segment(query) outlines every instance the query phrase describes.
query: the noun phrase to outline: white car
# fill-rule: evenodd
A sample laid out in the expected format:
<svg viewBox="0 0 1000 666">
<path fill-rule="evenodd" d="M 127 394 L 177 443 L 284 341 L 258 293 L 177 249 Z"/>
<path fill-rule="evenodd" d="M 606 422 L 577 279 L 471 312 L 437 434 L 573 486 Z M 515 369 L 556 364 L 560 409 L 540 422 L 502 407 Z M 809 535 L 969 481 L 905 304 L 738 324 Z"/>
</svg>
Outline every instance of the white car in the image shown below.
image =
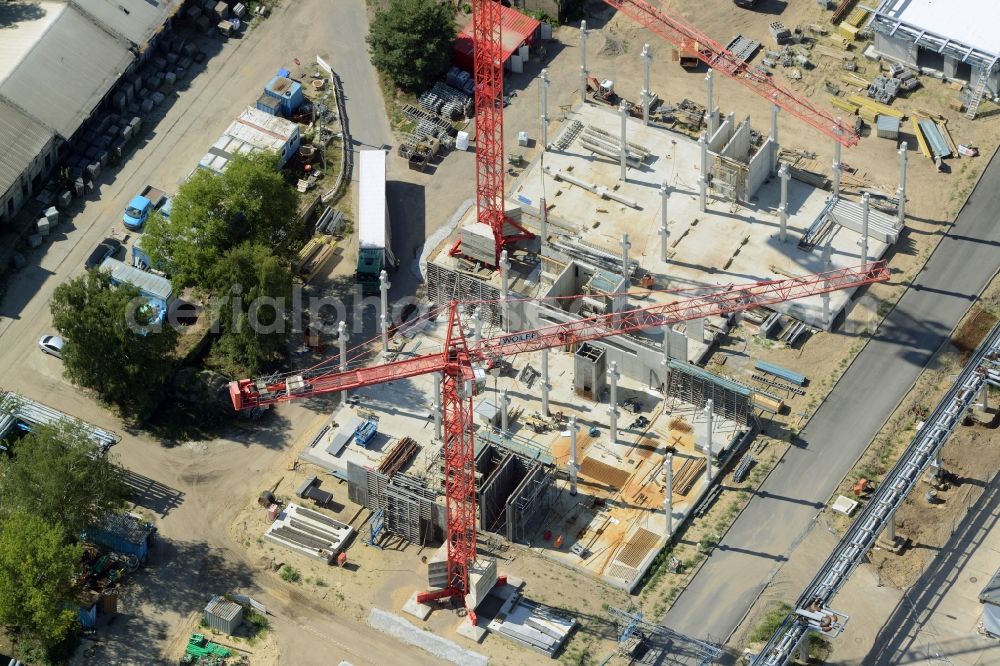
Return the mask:
<svg viewBox="0 0 1000 666">
<path fill-rule="evenodd" d="M 66 342 L 60 337 L 52 335 L 44 335 L 39 341 L 39 347 L 42 352 L 53 356 L 59 359 L 62 359 L 62 351 Z"/>
</svg>

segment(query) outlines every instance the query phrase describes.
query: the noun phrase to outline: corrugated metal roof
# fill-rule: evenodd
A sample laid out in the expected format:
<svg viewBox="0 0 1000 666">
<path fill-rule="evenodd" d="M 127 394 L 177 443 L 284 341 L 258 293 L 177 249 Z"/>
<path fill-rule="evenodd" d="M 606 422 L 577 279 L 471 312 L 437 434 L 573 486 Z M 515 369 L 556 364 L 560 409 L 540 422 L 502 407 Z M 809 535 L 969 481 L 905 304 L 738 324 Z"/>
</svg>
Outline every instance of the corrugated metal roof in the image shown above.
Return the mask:
<svg viewBox="0 0 1000 666">
<path fill-rule="evenodd" d="M 127 67 L 134 57 L 126 42 L 115 37 L 71 5 L 57 18 L 20 63 L 0 86 L 0 94 L 44 123 L 65 138 L 71 137 Z"/>
<path fill-rule="evenodd" d="M 0 96 L 0 145 L 3 149 L 0 153 L 0 195 L 6 192 L 18 181 L 20 176 L 31 164 L 54 135 L 54 133 Z"/>
<path fill-rule="evenodd" d="M 160 29 L 168 18 L 174 15 L 181 6 L 184 0 L 72 0 L 72 4 L 102 25 L 109 31 L 121 36 L 137 45 L 141 50 Z"/>
<path fill-rule="evenodd" d="M 242 606 L 221 596 L 215 596 L 210 601 L 205 608 L 205 612 L 214 615 L 227 621 L 231 621 L 237 618 L 242 612 Z"/>
<path fill-rule="evenodd" d="M 30 51 L 51 25 L 66 8 L 65 1 L 40 0 L 30 3 L 0 2 L 0 25 L 3 25 L 0 42 L 0 83 L 15 68 Z"/>
<path fill-rule="evenodd" d="M 134 285 L 145 295 L 157 298 L 165 302 L 169 301 L 172 295 L 172 288 L 168 279 L 133 267 L 119 260 L 108 258 L 101 265 L 101 270 L 109 272 L 112 276 L 112 280 L 118 283 L 128 283 Z"/>
<path fill-rule="evenodd" d="M 503 53 L 502 60 L 506 61 L 510 55 L 516 51 L 520 45 L 529 39 L 540 26 L 540 21 L 511 8 L 501 5 L 501 37 Z M 473 53 L 473 25 L 471 19 L 456 39 L 455 49 L 467 53 Z"/>
</svg>

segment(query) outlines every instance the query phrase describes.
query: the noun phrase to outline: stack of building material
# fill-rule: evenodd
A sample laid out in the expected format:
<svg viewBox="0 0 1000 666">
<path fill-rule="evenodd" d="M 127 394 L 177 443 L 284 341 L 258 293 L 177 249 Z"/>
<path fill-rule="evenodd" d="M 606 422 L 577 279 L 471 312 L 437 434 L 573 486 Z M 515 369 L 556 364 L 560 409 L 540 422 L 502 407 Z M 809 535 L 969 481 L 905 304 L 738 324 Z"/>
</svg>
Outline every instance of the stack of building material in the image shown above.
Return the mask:
<svg viewBox="0 0 1000 666">
<path fill-rule="evenodd" d="M 673 484 L 673 490 L 675 494 L 684 495 L 688 494 L 696 481 L 704 471 L 706 463 L 705 458 L 689 458 L 685 459 L 674 479 Z"/>
<path fill-rule="evenodd" d="M 738 61 L 746 62 L 752 59 L 761 46 L 760 42 L 752 39 L 747 38 L 738 33 L 729 43 L 726 47 L 726 50 L 733 54 Z"/>
<path fill-rule="evenodd" d="M 338 553 L 342 549 L 353 532 L 353 528 L 317 512 L 295 504 L 289 504 L 270 526 L 265 534 L 267 540 L 315 559 L 321 559 L 331 563 Z"/>
<path fill-rule="evenodd" d="M 923 118 L 917 121 L 917 127 L 919 131 L 923 136 L 931 152 L 934 159 L 938 159 L 951 156 L 952 152 L 948 142 L 945 138 L 937 124 L 931 119 Z"/>
<path fill-rule="evenodd" d="M 774 39 L 777 45 L 786 44 L 791 37 L 790 31 L 780 22 L 775 21 L 769 24 L 769 32 Z"/>
<path fill-rule="evenodd" d="M 901 119 L 905 116 L 904 112 L 873 100 L 864 95 L 852 95 L 847 98 L 847 101 L 856 105 L 859 107 L 859 115 L 869 123 L 874 123 L 879 115 L 893 116 Z"/>
<path fill-rule="evenodd" d="M 460 234 L 462 252 L 465 256 L 488 265 L 494 265 L 496 261 L 496 243 L 492 229 L 487 223 L 473 222 L 462 227 Z"/>
<path fill-rule="evenodd" d="M 900 86 L 900 80 L 894 77 L 888 77 L 880 75 L 873 80 L 868 89 L 867 93 L 869 97 L 881 103 L 888 104 L 894 100 L 898 93 Z"/>
</svg>

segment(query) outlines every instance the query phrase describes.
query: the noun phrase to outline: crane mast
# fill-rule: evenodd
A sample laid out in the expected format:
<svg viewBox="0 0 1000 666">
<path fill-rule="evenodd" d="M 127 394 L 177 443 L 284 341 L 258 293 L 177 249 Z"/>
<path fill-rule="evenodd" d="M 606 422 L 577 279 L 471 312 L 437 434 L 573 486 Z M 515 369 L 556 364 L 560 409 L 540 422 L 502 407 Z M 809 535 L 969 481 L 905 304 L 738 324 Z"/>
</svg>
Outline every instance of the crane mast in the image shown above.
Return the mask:
<svg viewBox="0 0 1000 666">
<path fill-rule="evenodd" d="M 473 29 L 475 134 L 476 148 L 476 193 L 477 221 L 487 225 L 492 229 L 495 245 L 494 267 L 499 264 L 501 251 L 517 241 L 533 238 L 532 234 L 517 222 L 506 218 L 504 208 L 503 50 L 501 35 L 501 3 L 497 0 L 473 0 Z M 451 254 L 461 254 L 461 240 L 452 247 Z M 516 232 L 508 234 L 508 229 Z"/>
<path fill-rule="evenodd" d="M 455 300 L 449 305 L 446 337 L 442 351 L 399 361 L 344 371 L 332 371 L 323 367 L 268 380 L 242 380 L 230 383 L 230 394 L 235 409 L 239 410 L 362 387 L 434 373 L 442 374 L 446 515 L 448 554 L 448 587 L 420 594 L 417 601 L 425 602 L 446 597 L 462 597 L 469 591 L 469 570 L 475 559 L 476 523 L 473 410 L 473 365 L 481 361 L 551 348 L 570 346 L 714 315 L 730 314 L 795 299 L 889 280 L 889 271 L 884 261 L 814 275 L 742 285 L 704 288 L 696 295 L 666 303 L 580 319 L 526 331 L 486 338 L 470 346 L 465 338 L 459 315 L 461 304 Z"/>
</svg>

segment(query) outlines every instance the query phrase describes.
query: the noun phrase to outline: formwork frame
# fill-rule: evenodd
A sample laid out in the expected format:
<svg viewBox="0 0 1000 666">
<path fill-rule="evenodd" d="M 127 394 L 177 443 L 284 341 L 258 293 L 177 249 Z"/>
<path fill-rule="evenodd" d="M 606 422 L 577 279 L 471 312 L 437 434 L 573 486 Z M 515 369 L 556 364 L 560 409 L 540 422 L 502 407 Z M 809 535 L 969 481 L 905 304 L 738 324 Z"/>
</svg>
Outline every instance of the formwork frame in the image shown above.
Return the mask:
<svg viewBox="0 0 1000 666">
<path fill-rule="evenodd" d="M 667 396 L 700 407 L 704 406 L 710 398 L 713 402 L 713 413 L 742 426 L 748 426 L 752 413 L 751 389 L 724 378 L 718 377 L 697 367 L 672 359 L 668 365 L 669 375 L 667 385 Z"/>
</svg>

